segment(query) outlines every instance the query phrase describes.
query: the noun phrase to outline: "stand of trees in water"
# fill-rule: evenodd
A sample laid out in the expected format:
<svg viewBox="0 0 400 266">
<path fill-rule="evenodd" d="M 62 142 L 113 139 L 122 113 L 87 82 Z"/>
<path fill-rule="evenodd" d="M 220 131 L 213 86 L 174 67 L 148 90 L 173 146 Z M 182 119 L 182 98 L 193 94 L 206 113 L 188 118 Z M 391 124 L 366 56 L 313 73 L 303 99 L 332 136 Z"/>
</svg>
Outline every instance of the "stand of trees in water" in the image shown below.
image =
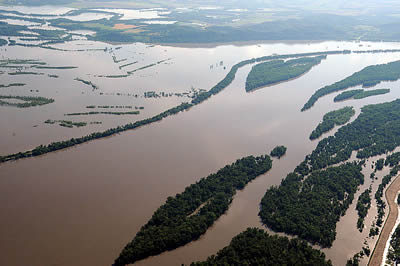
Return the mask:
<svg viewBox="0 0 400 266">
<path fill-rule="evenodd" d="M 240 159 L 230 165 L 225 166 L 216 173 L 202 179 L 186 188 L 182 193 L 178 194 L 174 197 L 168 197 L 166 203 L 156 210 L 152 217 L 147 224 L 143 226 L 132 241 L 124 248 L 119 256 L 115 261 L 114 265 L 126 265 L 153 255 L 159 254 L 165 251 L 177 248 L 199 238 L 220 216 L 226 212 L 237 190 L 243 189 L 247 184 L 258 176 L 268 171 L 272 166 L 272 162 L 269 156 L 265 155 L 257 157 L 250 156 Z"/>
<path fill-rule="evenodd" d="M 388 165 L 392 168 L 389 173 L 382 178 L 381 184 L 379 184 L 378 188 L 375 194 L 375 198 L 377 205 L 377 209 L 378 214 L 376 222 L 376 227 L 381 227 L 383 224 L 383 218 L 385 214 L 385 210 L 386 204 L 384 200 L 382 199 L 384 190 L 394 176 L 396 176 L 400 170 L 400 164 L 399 166 L 400 158 L 400 152 L 396 152 L 391 155 L 387 156 L 387 157 L 384 164 L 387 166 Z M 380 230 L 378 228 L 374 228 L 375 232 L 374 231 L 375 235 Z"/>
<path fill-rule="evenodd" d="M 356 163 L 349 163 L 334 167 L 330 167 L 324 170 L 314 171 L 306 178 L 298 173 L 294 172 L 289 174 L 281 183 L 279 187 L 272 186 L 267 191 L 261 202 L 261 209 L 259 214 L 263 222 L 274 231 L 283 232 L 295 235 L 307 240 L 314 244 L 318 244 L 324 247 L 330 247 L 336 237 L 336 224 L 345 213 L 352 201 L 359 185 L 364 182 L 364 178 L 361 172 L 362 166 Z"/>
<path fill-rule="evenodd" d="M 400 144 L 400 99 L 391 102 L 364 106 L 356 120 L 340 128 L 335 134 L 320 141 L 314 151 L 310 154 L 281 182 L 280 186 L 268 189 L 261 203 L 260 217 L 267 226 L 276 231 L 297 235 L 302 238 L 325 247 L 331 246 L 336 234 L 335 229 L 340 216 L 344 214 L 352 200 L 359 184 L 363 183 L 364 178 L 360 171 L 364 161 L 348 163 L 333 167 L 328 166 L 341 163 L 349 159 L 353 151 L 357 151 L 358 159 L 364 159 L 391 151 Z M 399 163 L 400 156 L 397 152 L 388 157 L 385 163 L 394 166 L 389 175 L 384 177 L 375 195 L 378 204 L 378 219 L 375 225 L 382 226 L 385 204 L 382 198 L 384 189 L 391 179 L 400 169 Z M 376 234 L 377 228 L 371 228 L 372 235 Z"/>
<path fill-rule="evenodd" d="M 364 227 L 364 220 L 368 213 L 368 211 L 371 206 L 371 196 L 370 198 L 371 190 L 372 190 L 371 187 L 370 188 L 365 190 L 359 197 L 357 202 L 356 209 L 358 213 L 357 228 L 358 228 L 360 232 L 362 232 Z"/>
<path fill-rule="evenodd" d="M 300 111 L 304 111 L 312 107 L 318 99 L 328 94 L 339 91 L 344 90 L 348 88 L 360 85 L 366 86 L 370 87 L 372 81 L 375 85 L 383 81 L 394 81 L 400 79 L 400 61 L 396 61 L 385 64 L 375 65 L 365 67 L 360 71 L 355 73 L 348 77 L 331 85 L 326 86 L 318 90 L 314 93 Z"/>
<path fill-rule="evenodd" d="M 340 109 L 329 112 L 324 115 L 323 120 L 322 122 L 318 124 L 317 129 L 313 130 L 309 138 L 311 140 L 313 140 L 320 137 L 323 133 L 330 131 L 332 129 L 337 125 L 342 125 L 348 122 L 355 113 L 355 110 L 351 107 L 347 106 Z"/>
<path fill-rule="evenodd" d="M 205 262 L 195 262 L 191 264 L 192 266 L 221 265 L 307 265 L 312 266 L 317 265 L 321 266 L 328 265 L 332 265 L 330 260 L 326 261 L 325 255 L 321 251 L 314 249 L 305 242 L 297 238 L 290 239 L 276 235 L 272 236 L 260 229 L 254 228 L 249 228 L 233 238 L 229 245 L 221 250 L 215 255 L 209 256 Z"/>
<path fill-rule="evenodd" d="M 271 85 L 298 77 L 303 74 L 307 72 L 314 66 L 320 63 L 324 59 L 326 59 L 326 55 L 322 55 L 320 56 L 312 57 L 308 57 L 293 59 L 285 61 L 283 60 L 275 60 L 258 64 L 253 66 L 247 77 L 245 87 L 246 91 L 250 91 L 264 86 Z"/>
<path fill-rule="evenodd" d="M 175 107 L 169 109 L 161 113 L 150 118 L 145 119 L 114 128 L 111 128 L 102 132 L 95 132 L 88 135 L 63 141 L 54 142 L 47 145 L 38 145 L 35 149 L 23 152 L 20 152 L 4 156 L 0 156 L 0 163 L 17 159 L 36 156 L 77 145 L 93 140 L 109 136 L 128 130 L 130 130 L 159 121 L 167 117 L 189 109 L 191 107 L 201 103 L 225 88 L 234 80 L 236 73 L 240 67 L 257 62 L 260 62 L 268 60 L 283 59 L 299 57 L 341 54 L 350 54 L 351 50 L 342 50 L 340 51 L 318 52 L 281 55 L 265 56 L 242 61 L 239 63 L 233 66 L 223 80 L 222 80 L 208 91 L 200 93 L 189 103 L 183 103 Z M 341 157 L 343 156 L 347 156 L 347 153 L 341 152 L 338 158 L 324 159 L 322 160 L 332 160 L 343 161 Z M 371 53 L 390 52 L 394 52 L 398 50 L 374 50 L 370 51 L 365 51 Z M 307 167 L 306 163 L 299 166 L 302 167 Z"/>
<path fill-rule="evenodd" d="M 24 108 L 43 105 L 49 104 L 54 102 L 54 99 L 47 98 L 43 97 L 25 96 L 1 96 L 0 94 L 0 106 L 11 106 L 20 108 Z M 12 99 L 13 100 L 22 101 L 20 102 L 12 102 Z M 11 101 L 7 101 L 7 100 L 11 100 Z"/>
<path fill-rule="evenodd" d="M 17 160 L 23 158 L 36 156 L 81 144 L 93 140 L 106 137 L 128 130 L 130 130 L 159 121 L 167 117 L 189 109 L 191 107 L 201 103 L 225 88 L 232 82 L 235 77 L 236 73 L 239 68 L 252 63 L 268 60 L 280 59 L 297 57 L 312 56 L 338 54 L 349 54 L 350 50 L 344 50 L 340 51 L 320 52 L 282 55 L 266 56 L 246 60 L 234 65 L 224 79 L 208 91 L 199 93 L 190 103 L 183 103 L 175 107 L 169 109 L 161 113 L 150 118 L 145 119 L 114 128 L 111 128 L 102 132 L 95 132 L 88 135 L 63 141 L 54 142 L 47 145 L 38 145 L 35 149 L 23 152 L 20 152 L 4 156 L 0 156 L 0 163 L 8 161 Z"/>
<path fill-rule="evenodd" d="M 395 230 L 390 241 L 390 245 L 388 251 L 387 260 L 389 261 L 390 265 L 396 265 L 400 264 L 400 224 Z"/>
<path fill-rule="evenodd" d="M 309 155 L 307 155 L 305 159 L 297 168 L 300 173 L 306 174 L 314 170 L 321 169 L 330 165 L 336 164 L 350 159 L 352 151 L 357 151 L 357 158 L 362 159 L 386 153 L 393 150 L 400 145 L 400 99 L 395 100 L 395 101 L 379 104 L 365 106 L 361 108 L 361 114 L 352 122 L 338 129 L 334 136 L 330 136 L 320 141 L 314 151 Z"/>
<path fill-rule="evenodd" d="M 351 90 L 343 92 L 338 95 L 334 98 L 334 102 L 342 101 L 345 100 L 353 98 L 356 99 L 362 99 L 368 97 L 377 95 L 386 94 L 390 92 L 390 89 L 379 89 L 366 91 L 362 89 L 358 89 L 356 90 Z"/>
<path fill-rule="evenodd" d="M 282 145 L 283 146 L 277 146 L 271 151 L 270 156 L 275 157 L 277 157 L 279 159 L 284 155 L 286 154 L 287 149 L 286 147 Z"/>
<path fill-rule="evenodd" d="M 10 83 L 12 84 L 3 85 L 5 84 L 0 84 L 0 88 L 7 88 L 17 86 L 17 87 L 20 86 L 24 86 L 27 84 L 23 83 Z"/>
<path fill-rule="evenodd" d="M 89 112 L 73 113 L 71 113 L 63 114 L 66 116 L 75 116 L 92 115 L 104 114 L 111 115 L 139 115 L 140 113 L 140 111 L 136 111 L 122 112 L 117 112 L 99 111 L 93 111 Z"/>
</svg>

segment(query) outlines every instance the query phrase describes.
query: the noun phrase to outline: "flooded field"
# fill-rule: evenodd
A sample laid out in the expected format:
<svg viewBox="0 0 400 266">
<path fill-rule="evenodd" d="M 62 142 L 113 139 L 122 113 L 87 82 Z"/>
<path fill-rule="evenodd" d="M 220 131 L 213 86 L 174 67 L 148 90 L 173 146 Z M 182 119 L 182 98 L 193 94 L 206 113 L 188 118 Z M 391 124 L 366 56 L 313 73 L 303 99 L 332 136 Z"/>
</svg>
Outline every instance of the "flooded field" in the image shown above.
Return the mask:
<svg viewBox="0 0 400 266">
<path fill-rule="evenodd" d="M 255 180 L 236 195 L 228 212 L 223 216 L 198 240 L 178 249 L 137 263 L 139 265 L 177 265 L 203 259 L 227 245 L 232 237 L 250 226 L 263 227 L 258 216 L 260 200 L 269 186 L 276 185 L 314 149 L 318 140 L 310 141 L 308 137 L 326 112 L 350 105 L 354 106 L 358 115 L 363 105 L 389 101 L 400 97 L 399 82 L 382 82 L 375 88 L 391 88 L 390 93 L 370 98 L 333 103 L 334 94 L 320 99 L 313 108 L 305 112 L 299 111 L 314 91 L 323 86 L 336 82 L 369 65 L 400 60 L 400 53 L 331 55 L 298 79 L 246 93 L 245 81 L 252 65 L 240 68 L 232 84 L 215 96 L 201 104 L 157 123 L 54 153 L 0 165 L 0 231 L 1 265 L 110 265 L 125 245 L 148 220 L 154 211 L 170 196 L 180 192 L 190 184 L 243 156 L 265 154 L 278 144 L 288 146 L 287 155 L 279 160 L 274 159 L 272 170 Z M 23 47 L 0 47 L 0 59 L 37 59 L 53 67 L 73 66 L 78 68 L 68 69 L 33 69 L 42 75 L 8 75 L 16 69 L 1 68 L 1 84 L 25 83 L 25 86 L 0 88 L 0 95 L 42 96 L 54 99 L 54 103 L 38 107 L 22 108 L 0 106 L 0 132 L 0 154 L 4 155 L 29 149 L 39 145 L 91 133 L 149 117 L 171 107 L 191 100 L 189 96 L 192 89 L 209 89 L 224 77 L 233 65 L 243 60 L 265 55 L 340 50 L 400 49 L 400 43 L 364 43 L 340 42 L 304 43 L 262 43 L 238 45 L 217 45 L 210 47 L 185 47 L 138 44 L 121 45 L 92 42 L 84 39 L 52 46 L 60 50 Z M 332 248 L 323 250 L 335 265 L 342 265 L 362 247 L 376 212 L 374 200 L 362 234 L 356 228 L 355 200 L 337 226 L 337 238 Z M 97 106 L 122 106 L 143 107 L 138 115 L 110 115 L 64 116 L 68 113 L 110 110 Z M 89 122 L 86 127 L 68 128 L 44 123 L 47 119 L 82 121 Z M 370 175 L 372 158 L 365 169 L 365 182 L 354 199 L 371 184 Z M 97 89 L 76 80 L 76 78 L 92 82 Z M 114 111 L 125 112 L 131 109 L 113 107 Z M 380 181 L 372 183 L 374 194 Z M 368 241 L 372 250 L 376 238 Z M 153 92 L 161 97 L 146 97 Z M 24 68 L 19 71 L 34 71 Z"/>
</svg>

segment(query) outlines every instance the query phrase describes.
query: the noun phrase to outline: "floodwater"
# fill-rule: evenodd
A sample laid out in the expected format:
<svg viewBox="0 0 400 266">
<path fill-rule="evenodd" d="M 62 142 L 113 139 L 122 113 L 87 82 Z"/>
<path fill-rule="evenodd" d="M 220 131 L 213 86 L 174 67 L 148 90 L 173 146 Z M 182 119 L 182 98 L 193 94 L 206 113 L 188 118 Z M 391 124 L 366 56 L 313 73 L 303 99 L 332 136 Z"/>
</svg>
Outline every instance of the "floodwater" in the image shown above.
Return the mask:
<svg viewBox="0 0 400 266">
<path fill-rule="evenodd" d="M 241 67 L 232 84 L 216 96 L 189 110 L 154 124 L 68 149 L 38 157 L 0 165 L 0 236 L 0 265 L 110 265 L 125 245 L 148 220 L 156 209 L 170 196 L 183 191 L 185 187 L 243 156 L 265 154 L 278 144 L 288 146 L 287 155 L 279 160 L 274 159 L 271 171 L 255 180 L 236 195 L 228 211 L 198 240 L 178 249 L 141 261 L 137 265 L 175 265 L 204 259 L 228 244 L 232 237 L 251 226 L 263 227 L 258 216 L 260 200 L 269 186 L 276 185 L 314 149 L 317 143 L 307 138 L 326 112 L 348 105 L 354 106 L 358 112 L 364 104 L 385 102 L 400 97 L 399 82 L 386 82 L 379 84 L 376 88 L 392 88 L 391 93 L 364 99 L 333 103 L 334 93 L 319 100 L 312 109 L 303 113 L 299 110 L 316 89 L 344 78 L 368 65 L 400 60 L 400 53 L 332 55 L 298 79 L 246 93 L 244 89 L 246 77 L 252 66 Z M 112 51 L 119 58 L 139 59 L 142 65 L 172 57 L 171 65 L 162 64 L 126 79 L 107 79 L 94 76 L 111 71 L 107 66 L 114 64 L 110 54 L 103 51 L 71 52 L 47 50 L 34 48 L 2 48 L 0 54 L 41 59 L 54 66 L 79 65 L 79 69 L 59 70 L 60 79 L 46 79 L 45 83 L 38 77 L 29 77 L 27 86 L 40 88 L 39 96 L 55 96 L 55 104 L 25 110 L 0 107 L 0 123 L 7 126 L 0 129 L 1 154 L 23 150 L 31 146 L 71 136 L 66 129 L 53 125 L 41 125 L 32 129 L 32 124 L 61 117 L 63 113 L 81 111 L 89 104 L 124 105 L 132 98 L 109 95 L 105 99 L 73 79 L 79 73 L 82 78 L 90 77 L 103 93 L 128 93 L 132 87 L 140 91 L 158 90 L 185 91 L 192 86 L 208 89 L 222 78 L 233 64 L 245 59 L 276 53 L 281 54 L 354 48 L 398 48 L 400 45 L 391 43 L 370 43 L 360 47 L 356 43 L 326 42 L 322 43 L 283 44 L 279 43 L 242 46 L 227 45 L 210 48 L 184 48 L 165 46 L 127 45 Z M 337 238 L 332 248 L 324 251 L 335 265 L 343 265 L 348 258 L 360 251 L 376 210 L 374 203 L 362 235 L 356 230 L 355 200 L 339 223 Z M 145 117 L 176 104 L 180 100 L 166 99 L 141 99 L 137 102 L 129 101 L 133 105 L 145 105 Z M 103 123 L 105 127 L 127 122 L 132 117 Z M 25 78 L 1 75 L 7 79 L 4 83 L 19 82 Z M 15 91 L 28 93 L 24 87 L 2 89 L 1 93 Z M 369 170 L 367 165 L 365 182 L 359 193 L 369 186 Z M 97 43 L 85 43 L 92 48 L 111 46 Z M 70 49 L 80 48 L 79 43 L 68 44 Z M 81 129 L 73 130 L 77 136 L 84 133 Z M 224 60 L 225 70 L 216 64 Z M 372 185 L 375 193 L 379 180 Z"/>
</svg>

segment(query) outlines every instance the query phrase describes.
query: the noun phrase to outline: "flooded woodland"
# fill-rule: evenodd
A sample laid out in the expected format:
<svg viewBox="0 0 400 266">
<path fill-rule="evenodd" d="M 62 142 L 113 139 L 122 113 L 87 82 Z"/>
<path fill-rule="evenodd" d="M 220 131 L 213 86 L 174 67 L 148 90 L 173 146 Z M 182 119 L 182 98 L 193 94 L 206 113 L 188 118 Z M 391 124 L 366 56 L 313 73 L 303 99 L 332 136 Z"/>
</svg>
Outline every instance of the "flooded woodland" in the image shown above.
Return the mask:
<svg viewBox="0 0 400 266">
<path fill-rule="evenodd" d="M 148 220 L 156 209 L 169 197 L 181 192 L 189 185 L 243 156 L 267 154 L 277 145 L 285 145 L 288 153 L 280 159 L 274 159 L 271 170 L 253 181 L 235 195 L 228 211 L 199 239 L 175 250 L 137 262 L 138 265 L 177 265 L 205 259 L 227 245 L 233 237 L 248 227 L 265 228 L 258 215 L 261 199 L 270 186 L 277 185 L 316 147 L 318 140 L 310 141 L 309 136 L 327 112 L 351 105 L 356 111 L 355 119 L 363 105 L 390 101 L 400 97 L 400 81 L 379 83 L 375 88 L 390 88 L 390 93 L 358 100 L 334 102 L 335 93 L 322 98 L 308 111 L 300 112 L 301 107 L 317 89 L 343 79 L 367 66 L 400 60 L 400 52 L 392 53 L 345 54 L 329 55 L 305 74 L 295 79 L 249 92 L 245 92 L 245 83 L 252 64 L 239 69 L 233 82 L 221 92 L 200 104 L 155 123 L 45 155 L 0 164 L 0 249 L 0 265 L 111 265 L 122 249 Z M 0 95 L 37 96 L 54 99 L 54 103 L 26 108 L 0 105 L 0 156 L 31 149 L 39 145 L 81 136 L 151 117 L 167 109 L 191 100 L 191 96 L 202 90 L 208 90 L 224 78 L 234 64 L 244 60 L 267 55 L 348 50 L 400 49 L 400 44 L 379 42 L 268 42 L 236 44 L 190 45 L 109 44 L 82 39 L 52 46 L 59 50 L 34 47 L 0 46 L 0 60 L 9 64 L 0 64 L 0 83 L 4 85 L 20 83 L 24 86 L 0 87 Z M 371 162 L 383 156 L 368 159 L 364 169 L 365 181 L 356 194 L 352 204 L 337 225 L 337 236 L 331 248 L 322 250 L 334 265 L 342 265 L 362 247 L 377 211 L 375 200 L 365 221 L 366 228 L 361 234 L 357 228 L 356 198 L 371 185 L 374 194 L 387 169 L 377 174 L 378 180 L 370 180 Z M 104 114 L 65 116 L 70 113 L 105 112 L 127 112 L 136 110 L 138 114 L 115 115 Z M 85 126 L 68 128 L 45 120 L 59 121 L 86 122 Z M 33 71 L 39 75 L 25 74 L 14 75 L 9 73 Z M 375 243 L 376 237 L 366 240 L 372 249 Z M 18 64 L 18 60 L 37 60 L 28 64 Z M 36 67 L 39 60 L 51 68 Z M 338 127 L 321 137 L 333 135 Z"/>
</svg>

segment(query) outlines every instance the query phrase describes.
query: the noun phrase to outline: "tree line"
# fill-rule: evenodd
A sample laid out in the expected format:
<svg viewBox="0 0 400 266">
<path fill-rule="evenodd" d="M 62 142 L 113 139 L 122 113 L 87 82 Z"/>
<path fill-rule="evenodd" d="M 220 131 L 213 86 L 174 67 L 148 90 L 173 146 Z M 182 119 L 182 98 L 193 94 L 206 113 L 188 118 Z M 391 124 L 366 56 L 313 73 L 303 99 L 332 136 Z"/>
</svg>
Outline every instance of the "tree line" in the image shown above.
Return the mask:
<svg viewBox="0 0 400 266">
<path fill-rule="evenodd" d="M 238 69 L 248 64 L 267 60 L 282 59 L 297 57 L 325 55 L 342 54 L 347 54 L 351 52 L 348 50 L 339 51 L 317 52 L 293 54 L 281 55 L 265 56 L 242 61 L 239 63 L 233 66 L 226 76 L 217 84 L 208 91 L 200 93 L 189 103 L 183 103 L 175 107 L 169 109 L 161 113 L 150 118 L 145 119 L 114 128 L 108 129 L 102 132 L 95 132 L 88 135 L 77 138 L 72 138 L 68 140 L 53 142 L 47 145 L 40 145 L 33 149 L 24 152 L 20 152 L 4 156 L 0 156 L 0 163 L 30 157 L 36 156 L 81 144 L 93 140 L 106 137 L 128 130 L 130 130 L 159 121 L 167 117 L 189 109 L 193 106 L 201 103 L 225 88 L 232 82 Z"/>
<path fill-rule="evenodd" d="M 314 171 L 306 178 L 300 174 L 295 172 L 288 174 L 278 187 L 274 186 L 270 187 L 265 194 L 261 202 L 261 208 L 259 214 L 263 222 L 270 228 L 275 231 L 296 235 L 303 239 L 307 240 L 314 244 L 318 244 L 324 247 L 330 247 L 336 237 L 336 224 L 345 213 L 352 201 L 359 185 L 364 182 L 364 177 L 361 172 L 362 166 L 356 163 L 348 163 L 335 167 L 330 167 L 324 170 Z"/>
<path fill-rule="evenodd" d="M 246 91 L 250 91 L 261 87 L 278 83 L 283 81 L 287 81 L 294 78 L 298 77 L 303 74 L 307 72 L 314 66 L 320 63 L 324 59 L 326 59 L 326 55 L 321 55 L 314 57 L 306 57 L 288 60 L 286 61 L 282 60 L 275 60 L 262 63 L 253 66 L 247 77 L 245 87 Z"/>
<path fill-rule="evenodd" d="M 347 106 L 340 109 L 328 112 L 323 117 L 323 121 L 320 123 L 318 125 L 312 132 L 309 138 L 311 140 L 313 140 L 320 137 L 322 134 L 327 132 L 334 128 L 337 125 L 342 125 L 348 122 L 355 113 L 355 111 L 353 107 Z"/>
<path fill-rule="evenodd" d="M 370 82 L 378 83 L 382 81 L 394 81 L 400 79 L 400 61 L 396 61 L 385 64 L 373 65 L 365 67 L 365 68 L 340 81 L 336 82 L 333 84 L 321 88 L 314 93 L 300 111 L 304 111 L 311 108 L 315 103 L 318 99 L 328 94 L 342 90 L 359 85 L 371 85 Z"/>
<path fill-rule="evenodd" d="M 164 205 L 158 208 L 146 225 L 143 226 L 132 241 L 123 249 L 119 256 L 115 261 L 114 265 L 126 265 L 153 255 L 159 254 L 165 251 L 177 248 L 199 238 L 220 216 L 226 212 L 237 190 L 243 189 L 247 184 L 258 176 L 268 171 L 272 166 L 272 161 L 268 155 L 258 156 L 259 157 L 250 156 L 240 159 L 230 165 L 225 166 L 216 173 L 210 175 L 187 187 L 183 192 L 178 194 L 174 197 L 168 197 Z"/>
<path fill-rule="evenodd" d="M 332 265 L 330 260 L 326 260 L 325 255 L 320 250 L 314 249 L 305 242 L 297 238 L 290 239 L 280 236 L 272 236 L 260 229 L 254 228 L 249 228 L 233 238 L 229 245 L 221 250 L 215 255 L 208 257 L 206 261 L 200 262 L 195 262 L 191 264 L 192 266 L 223 265 L 305 265 L 313 266 L 316 265 L 325 266 Z"/>
</svg>

